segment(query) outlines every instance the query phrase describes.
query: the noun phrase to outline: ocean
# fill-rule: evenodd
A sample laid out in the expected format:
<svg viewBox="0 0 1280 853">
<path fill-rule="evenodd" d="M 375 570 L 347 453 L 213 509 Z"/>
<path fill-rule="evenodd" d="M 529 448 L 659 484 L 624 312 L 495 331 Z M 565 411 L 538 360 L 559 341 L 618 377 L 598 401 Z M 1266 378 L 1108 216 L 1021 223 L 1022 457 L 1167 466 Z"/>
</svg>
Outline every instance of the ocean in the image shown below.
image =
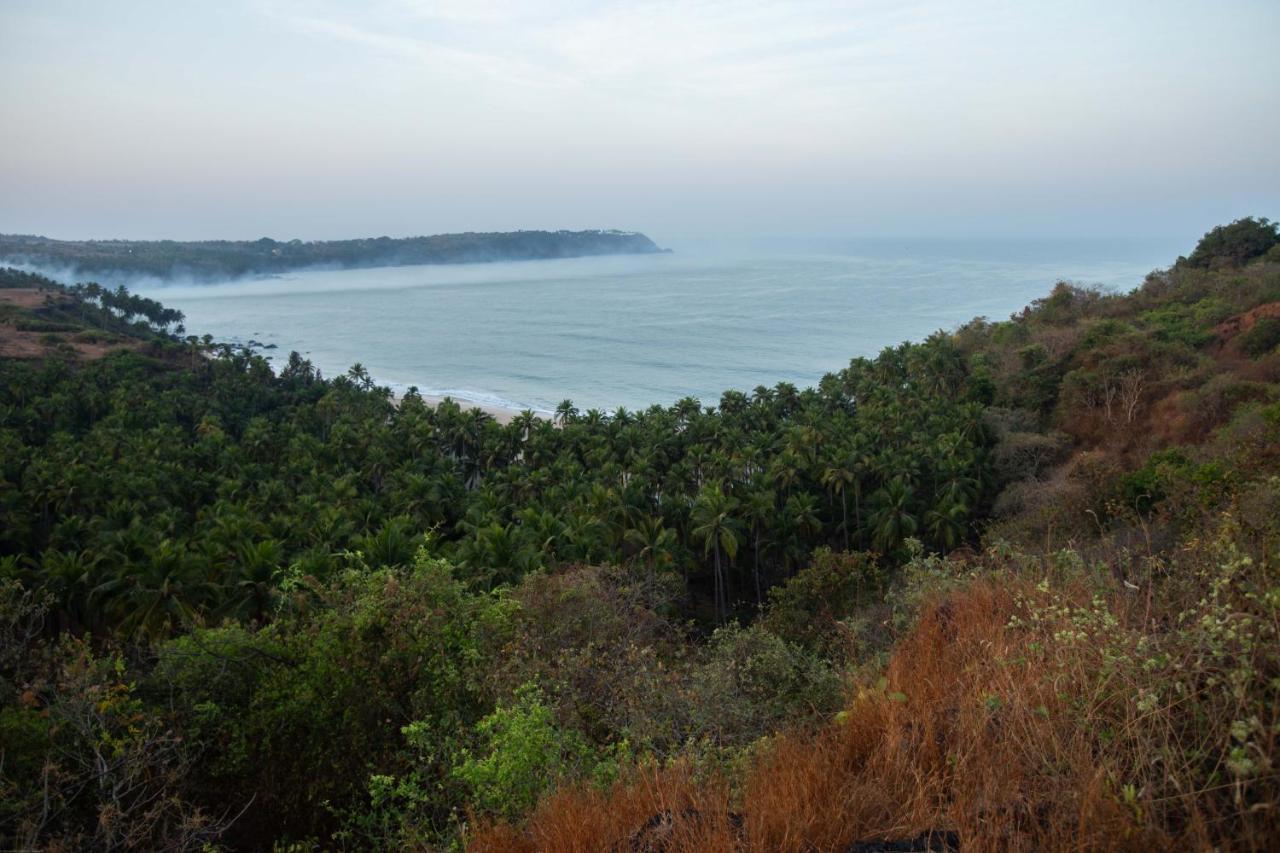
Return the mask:
<svg viewBox="0 0 1280 853">
<path fill-rule="evenodd" d="M 188 332 L 235 343 L 276 344 L 267 354 L 279 365 L 296 349 L 330 377 L 360 362 L 381 385 L 496 407 L 550 412 L 565 398 L 581 409 L 640 409 L 690 396 L 715 405 L 724 389 L 749 390 L 786 381 L 805 388 L 858 356 L 872 356 L 885 347 L 956 327 L 978 316 L 1003 320 L 1063 280 L 1125 290 L 1138 286 L 1149 271 L 1169 264 L 1184 247 L 1171 241 L 893 242 L 832 243 L 816 251 L 697 249 L 670 254 L 524 262 L 299 272 L 278 277 L 214 284 L 152 284 L 133 288 L 185 313 Z"/>
</svg>

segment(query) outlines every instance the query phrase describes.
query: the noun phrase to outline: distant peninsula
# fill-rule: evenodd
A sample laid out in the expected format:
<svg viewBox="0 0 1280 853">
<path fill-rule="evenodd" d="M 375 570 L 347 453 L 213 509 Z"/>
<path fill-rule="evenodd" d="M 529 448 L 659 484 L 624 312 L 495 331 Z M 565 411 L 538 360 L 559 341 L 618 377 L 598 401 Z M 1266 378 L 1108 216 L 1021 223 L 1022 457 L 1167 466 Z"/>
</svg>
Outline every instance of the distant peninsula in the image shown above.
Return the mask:
<svg viewBox="0 0 1280 853">
<path fill-rule="evenodd" d="M 279 241 L 267 238 L 250 241 L 206 241 L 58 240 L 34 235 L 0 235 L 0 260 L 69 272 L 76 276 L 149 276 L 162 279 L 187 278 L 210 281 L 279 273 L 308 268 L 367 268 L 391 266 L 574 258 L 589 256 L 660 253 L 665 251 L 642 233 L 611 230 L 557 231 L 473 232 L 402 238 L 383 237 L 329 241 Z"/>
</svg>

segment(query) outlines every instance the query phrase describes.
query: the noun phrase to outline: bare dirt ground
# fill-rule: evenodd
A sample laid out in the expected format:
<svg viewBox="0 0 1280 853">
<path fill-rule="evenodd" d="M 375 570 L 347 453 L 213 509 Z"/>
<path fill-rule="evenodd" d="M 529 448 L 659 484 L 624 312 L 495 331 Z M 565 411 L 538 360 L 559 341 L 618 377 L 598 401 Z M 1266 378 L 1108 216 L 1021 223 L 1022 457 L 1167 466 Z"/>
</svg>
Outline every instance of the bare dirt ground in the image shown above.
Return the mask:
<svg viewBox="0 0 1280 853">
<path fill-rule="evenodd" d="M 10 325 L 0 323 L 0 358 L 44 358 L 56 350 L 57 344 L 47 344 L 42 339 L 46 333 L 21 331 Z M 99 359 L 116 350 L 139 348 L 136 342 L 85 342 L 73 340 L 70 335 L 58 334 L 62 342 L 70 345 L 78 358 L 86 361 Z"/>
<path fill-rule="evenodd" d="M 0 357 L 15 358 L 42 358 L 53 352 L 57 345 L 44 342 L 48 333 L 18 330 L 12 323 L 0 321 Z M 0 288 L 0 306 L 10 305 L 23 310 L 33 310 L 61 300 L 57 295 L 35 289 L 21 288 Z M 98 359 L 117 349 L 137 349 L 137 344 L 133 342 L 88 342 L 74 340 L 74 333 L 56 333 L 56 337 L 70 346 L 78 358 L 85 360 Z"/>
<path fill-rule="evenodd" d="M 1249 331 L 1260 320 L 1264 318 L 1275 318 L 1280 317 L 1280 302 L 1271 302 L 1256 307 L 1245 313 L 1232 318 L 1221 324 L 1215 329 L 1220 342 L 1224 343 L 1242 333 Z"/>
<path fill-rule="evenodd" d="M 24 288 L 0 288 L 0 304 L 11 304 L 24 309 L 31 309 L 43 307 L 46 303 L 46 299 L 55 299 L 52 294 L 34 289 Z"/>
</svg>

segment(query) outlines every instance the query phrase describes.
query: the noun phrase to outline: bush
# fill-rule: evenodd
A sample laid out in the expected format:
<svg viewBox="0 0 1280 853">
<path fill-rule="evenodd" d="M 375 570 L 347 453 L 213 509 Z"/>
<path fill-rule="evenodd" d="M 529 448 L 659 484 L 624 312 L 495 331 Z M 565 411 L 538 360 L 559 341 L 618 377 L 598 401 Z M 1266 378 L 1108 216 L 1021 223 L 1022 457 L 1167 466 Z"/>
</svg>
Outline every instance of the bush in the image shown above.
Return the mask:
<svg viewBox="0 0 1280 853">
<path fill-rule="evenodd" d="M 783 583 L 771 589 L 762 625 L 781 638 L 826 657 L 841 659 L 851 655 L 851 633 L 842 622 L 879 597 L 885 582 L 884 569 L 866 553 L 836 553 L 827 547 L 814 552 L 811 564 Z"/>
<path fill-rule="evenodd" d="M 1213 326 L 1227 319 L 1232 313 L 1231 307 L 1221 299 L 1210 297 L 1190 305 L 1172 302 L 1143 314 L 1141 318 L 1160 340 L 1173 343 L 1179 343 L 1192 348 L 1199 348 L 1215 339 Z"/>
<path fill-rule="evenodd" d="M 595 567 L 574 567 L 557 573 L 531 575 L 510 593 L 513 621 L 511 638 L 487 675 L 490 686 L 500 701 L 513 701 L 522 685 L 533 682 L 541 686 L 544 700 L 555 710 L 559 725 L 578 729 L 594 744 L 601 747 L 628 738 L 637 748 L 666 758 L 679 749 L 691 729 L 690 710 L 680 692 L 687 678 L 689 651 L 685 629 L 665 616 L 678 580 L 641 571 Z"/>
<path fill-rule="evenodd" d="M 172 729 L 161 715 L 146 706 L 118 653 L 95 653 L 86 641 L 67 638 L 55 646 L 29 646 L 30 681 L 0 701 L 0 847 L 7 849 L 140 849 L 199 850 L 220 838 L 233 816 L 227 810 L 203 811 L 195 804 L 188 778 L 197 757 L 197 748 Z M 231 802 L 248 800 L 243 792 Z"/>
<path fill-rule="evenodd" d="M 1261 357 L 1280 345 L 1280 318 L 1272 317 L 1263 317 L 1258 320 L 1251 329 L 1238 337 L 1238 344 L 1242 352 L 1254 358 Z"/>
<path fill-rule="evenodd" d="M 240 791 L 256 792 L 253 804 L 234 829 L 236 839 L 325 837 L 344 823 L 357 826 L 366 807 L 370 772 L 403 778 L 411 770 L 430 780 L 429 797 L 417 804 L 416 821 L 424 833 L 448 832 L 462 794 L 448 776 L 475 723 L 492 709 L 482 690 L 481 671 L 507 635 L 510 608 L 501 596 L 470 593 L 445 563 L 420 554 L 412 567 L 374 571 L 358 565 L 328 586 L 316 588 L 314 607 L 254 632 L 242 628 L 204 629 L 164 645 L 150 688 L 176 698 L 180 723 L 207 752 L 192 781 L 211 802 L 233 802 Z M 403 729 L 414 723 L 412 744 Z M 361 837 L 361 845 L 378 840 Z"/>
<path fill-rule="evenodd" d="M 1273 807 L 1280 792 L 1275 770 L 1280 753 L 1274 710 L 1280 700 L 1279 592 L 1265 567 L 1240 550 L 1239 534 L 1228 517 L 1221 530 L 1171 564 L 1149 560 L 1130 576 L 1140 593 L 1115 581 L 1116 565 L 1092 564 L 1079 552 L 1065 550 L 1045 559 L 997 548 L 984 558 L 984 575 L 976 578 L 944 561 L 918 560 L 914 568 L 922 603 L 882 677 L 865 684 L 822 730 L 771 737 L 748 761 L 741 784 L 731 788 L 714 781 L 691 790 L 682 778 L 650 773 L 607 792 L 565 792 L 534 814 L 525 832 L 492 828 L 472 840 L 474 850 L 534 850 L 545 839 L 558 839 L 560 849 L 627 849 L 655 813 L 668 808 L 671 841 L 661 849 L 858 850 L 860 840 L 916 837 L 921 830 L 954 829 L 958 848 L 1059 850 L 1272 849 L 1280 821 Z M 713 821 L 736 814 L 736 832 Z"/>
<path fill-rule="evenodd" d="M 1186 262 L 1189 266 L 1210 269 L 1225 266 L 1240 266 L 1252 259 L 1265 255 L 1280 242 L 1280 224 L 1271 222 L 1265 218 L 1246 217 L 1228 225 L 1218 226 L 1206 233 Z"/>
<path fill-rule="evenodd" d="M 73 323 L 62 323 L 39 320 L 20 320 L 14 324 L 17 331 L 41 333 L 61 333 L 78 331 L 84 327 Z"/>
<path fill-rule="evenodd" d="M 1070 451 L 1071 444 L 1067 437 L 1059 433 L 1045 434 L 1034 432 L 1011 432 L 1000 438 L 993 451 L 992 458 L 997 484 L 1007 484 L 1025 480 L 1036 480 L 1063 460 Z"/>
<path fill-rule="evenodd" d="M 706 657 L 693 673 L 692 701 L 701 718 L 700 730 L 714 745 L 746 744 L 777 731 L 785 725 L 829 714 L 837 708 L 842 695 L 841 676 L 830 664 L 773 634 L 758 623 L 744 628 L 734 624 L 718 629 L 712 636 Z"/>
<path fill-rule="evenodd" d="M 552 709 L 547 705 L 537 685 L 527 684 L 518 690 L 514 704 L 499 708 L 479 722 L 477 729 L 483 744 L 480 756 L 464 751 L 461 762 L 451 772 L 471 787 L 475 807 L 488 814 L 515 819 L 531 810 L 540 795 L 562 781 L 588 777 L 605 784 L 618 774 L 618 762 L 608 757 L 598 761 L 579 731 L 557 727 Z M 625 757 L 625 741 L 615 751 Z"/>
</svg>

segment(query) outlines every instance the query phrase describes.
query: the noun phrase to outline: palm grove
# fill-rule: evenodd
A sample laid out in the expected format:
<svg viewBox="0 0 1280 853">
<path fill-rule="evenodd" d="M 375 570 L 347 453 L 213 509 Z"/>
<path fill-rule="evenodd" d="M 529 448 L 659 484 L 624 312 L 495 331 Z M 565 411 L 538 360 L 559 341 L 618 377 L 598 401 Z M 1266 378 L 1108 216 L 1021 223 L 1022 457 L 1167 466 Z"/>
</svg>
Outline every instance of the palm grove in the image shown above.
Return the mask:
<svg viewBox="0 0 1280 853">
<path fill-rule="evenodd" d="M 979 322 L 855 361 L 803 391 L 787 384 L 724 393 L 714 407 L 690 398 L 636 412 L 579 411 L 566 400 L 551 421 L 526 412 L 507 425 L 448 401 L 432 408 L 413 391 L 397 402 L 360 367 L 328 380 L 295 352 L 276 371 L 262 355 L 183 335 L 181 315 L 127 292 L 4 271 L 0 288 L 43 292 L 40 307 L 0 306 L 0 323 L 41 333 L 44 357 L 0 359 L 0 629 L 1 836 L 14 846 L 257 847 L 284 841 L 355 847 L 456 843 L 473 820 L 520 819 L 554 782 L 606 784 L 654 761 L 729 768 L 781 727 L 817 725 L 839 709 L 850 672 L 880 660 L 905 622 L 899 566 L 984 545 L 983 528 L 1035 525 L 1034 486 L 1084 438 L 1056 429 L 1067 416 L 1101 431 L 1136 415 L 1157 377 L 1191 369 L 1220 317 L 1278 298 L 1274 277 L 1226 297 L 1233 268 L 1275 254 L 1276 228 L 1265 220 L 1245 220 L 1207 234 L 1198 251 L 1127 298 L 1064 286 L 1008 323 Z M 1152 467 L 1133 463 L 1099 488 L 1089 524 L 1104 528 L 1155 508 Z M 1273 319 L 1250 328 L 1259 359 L 1275 349 Z M 1161 290 L 1194 280 L 1201 317 Z M 116 344 L 103 358 L 78 358 L 75 344 L 87 340 Z M 1091 338 L 1054 345 L 1086 318 Z M 1231 405 L 1270 399 L 1258 390 Z"/>
</svg>

